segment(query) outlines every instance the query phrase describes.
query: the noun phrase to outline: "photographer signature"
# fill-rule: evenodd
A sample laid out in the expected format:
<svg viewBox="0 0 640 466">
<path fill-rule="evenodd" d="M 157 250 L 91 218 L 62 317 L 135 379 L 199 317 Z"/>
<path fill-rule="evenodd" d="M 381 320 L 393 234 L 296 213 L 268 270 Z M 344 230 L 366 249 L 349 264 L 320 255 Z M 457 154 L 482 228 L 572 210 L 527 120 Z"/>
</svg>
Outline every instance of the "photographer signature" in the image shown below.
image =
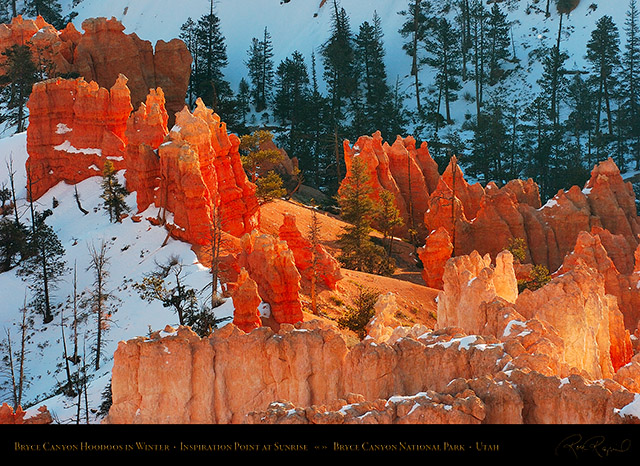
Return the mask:
<svg viewBox="0 0 640 466">
<path fill-rule="evenodd" d="M 631 439 L 625 439 L 615 445 L 610 444 L 606 444 L 606 440 L 604 436 L 594 436 L 584 439 L 582 435 L 578 434 L 574 434 L 564 439 L 556 448 L 556 456 L 562 451 L 568 451 L 577 457 L 581 454 L 590 453 L 602 458 L 607 457 L 612 454 L 624 453 L 630 450 L 631 446 Z"/>
</svg>

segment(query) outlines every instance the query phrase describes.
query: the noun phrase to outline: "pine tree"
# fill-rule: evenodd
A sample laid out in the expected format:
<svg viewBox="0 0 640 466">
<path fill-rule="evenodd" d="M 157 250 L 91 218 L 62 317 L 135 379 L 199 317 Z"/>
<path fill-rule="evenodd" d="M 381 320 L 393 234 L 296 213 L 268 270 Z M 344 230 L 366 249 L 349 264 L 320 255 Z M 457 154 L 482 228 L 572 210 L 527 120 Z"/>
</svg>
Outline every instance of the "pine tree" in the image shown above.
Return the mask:
<svg viewBox="0 0 640 466">
<path fill-rule="evenodd" d="M 192 57 L 192 64 L 191 75 L 189 81 L 187 96 L 187 102 L 190 108 L 193 106 L 198 96 L 196 89 L 196 76 L 199 76 L 200 72 L 200 66 L 199 68 L 200 58 L 198 52 L 196 29 L 196 24 L 191 17 L 188 17 L 186 21 L 182 24 L 179 38 L 184 42 Z"/>
<path fill-rule="evenodd" d="M 424 62 L 421 53 L 421 45 L 428 33 L 427 27 L 428 23 L 427 18 L 431 10 L 431 6 L 430 2 L 423 0 L 411 0 L 407 10 L 400 11 L 399 14 L 407 18 L 399 31 L 402 36 L 406 41 L 403 45 L 403 49 L 408 56 L 412 58 L 412 64 L 410 74 L 413 78 L 413 83 L 416 102 L 416 107 L 419 115 L 422 111 L 421 97 L 422 87 L 419 76 L 420 71 Z"/>
<path fill-rule="evenodd" d="M 374 12 L 373 21 L 370 25 L 368 21 L 363 22 L 355 39 L 355 61 L 359 69 L 358 73 L 361 77 L 361 84 L 363 96 L 363 112 L 364 116 L 363 127 L 361 134 L 371 134 L 377 130 L 381 131 L 383 138 L 390 139 L 394 136 L 391 132 L 389 116 L 392 114 L 394 102 L 391 90 L 387 81 L 386 65 L 384 60 L 385 54 L 383 39 L 383 33 L 379 16 Z"/>
<path fill-rule="evenodd" d="M 501 62 L 508 58 L 509 54 L 510 41 L 509 34 L 509 26 L 506 20 L 507 16 L 499 7 L 498 3 L 494 3 L 490 11 L 487 22 L 487 30 L 486 34 L 489 47 L 488 50 L 488 74 L 489 84 L 492 85 L 498 82 L 504 72 L 501 67 Z"/>
<path fill-rule="evenodd" d="M 239 83 L 237 95 L 238 110 L 240 114 L 242 123 L 246 125 L 246 116 L 250 109 L 251 97 L 250 88 L 249 84 L 243 76 Z"/>
<path fill-rule="evenodd" d="M 172 255 L 163 263 L 156 263 L 156 268 L 151 272 L 144 276 L 142 282 L 134 284 L 134 287 L 138 292 L 141 298 L 149 302 L 156 300 L 161 302 L 164 308 L 172 308 L 178 317 L 178 321 L 180 325 L 186 325 L 190 314 L 193 314 L 197 309 L 197 297 L 194 289 L 188 288 L 184 281 L 186 277 L 184 265 L 183 261 L 177 255 Z"/>
<path fill-rule="evenodd" d="M 508 137 L 503 110 L 506 106 L 503 100 L 498 95 L 490 99 L 481 113 L 474 131 L 471 172 L 482 175 L 485 184 L 490 181 L 505 182 L 507 169 L 505 163 L 507 159 Z"/>
<path fill-rule="evenodd" d="M 103 171 L 102 192 L 101 197 L 104 201 L 103 208 L 108 211 L 111 222 L 121 222 L 121 215 L 130 210 L 125 199 L 128 194 L 127 190 L 120 182 L 117 177 L 117 173 L 112 162 L 108 160 L 104 163 Z"/>
<path fill-rule="evenodd" d="M 433 17 L 431 23 L 431 32 L 424 42 L 424 47 L 429 53 L 425 59 L 425 63 L 435 69 L 436 73 L 435 79 L 438 92 L 437 118 L 440 113 L 440 103 L 444 98 L 445 112 L 445 121 L 451 124 L 451 102 L 457 100 L 457 91 L 461 89 L 461 84 L 459 80 L 460 70 L 460 51 L 457 40 L 457 32 L 449 20 L 443 17 Z M 436 119 L 436 132 L 438 128 L 438 119 Z"/>
<path fill-rule="evenodd" d="M 592 166 L 592 145 L 593 133 L 595 126 L 595 104 L 593 98 L 592 90 L 588 82 L 585 81 L 580 74 L 575 74 L 567 86 L 567 102 L 570 110 L 566 121 L 567 129 L 573 137 L 576 152 L 582 154 L 588 167 Z M 583 137 L 586 139 L 583 145 Z"/>
<path fill-rule="evenodd" d="M 383 235 L 383 242 L 386 252 L 386 258 L 389 270 L 392 270 L 395 266 L 395 262 L 392 258 L 394 237 L 394 232 L 398 227 L 402 226 L 404 222 L 396 205 L 396 200 L 394 195 L 391 191 L 385 190 L 380 191 L 380 203 L 378 211 L 375 216 L 376 225 Z"/>
<path fill-rule="evenodd" d="M 266 163 L 275 164 L 282 160 L 283 155 L 279 150 L 270 148 L 264 148 L 264 145 L 270 143 L 273 139 L 273 134 L 266 130 L 259 130 L 251 134 L 242 136 L 239 147 L 242 163 L 248 175 L 251 182 L 255 183 L 258 179 L 260 175 L 260 167 Z"/>
<path fill-rule="evenodd" d="M 543 72 L 541 77 L 538 81 L 542 91 L 542 95 L 548 96 L 547 114 L 549 119 L 555 127 L 560 124 L 560 103 L 565 96 L 568 83 L 566 76 L 566 69 L 564 64 L 569 57 L 565 52 L 561 52 L 556 45 L 543 57 L 542 63 L 543 67 Z"/>
<path fill-rule="evenodd" d="M 44 20 L 59 30 L 63 29 L 66 25 L 68 21 L 68 18 L 64 18 L 62 14 L 62 6 L 58 0 L 27 0 L 25 3 L 26 13 L 33 16 L 42 16 Z"/>
<path fill-rule="evenodd" d="M 481 0 L 473 0 L 471 7 L 471 39 L 473 54 L 473 74 L 475 87 L 476 119 L 479 120 L 484 98 L 484 85 L 487 79 L 487 75 L 485 67 L 486 65 L 487 48 L 486 35 L 488 13 Z"/>
<path fill-rule="evenodd" d="M 2 54 L 6 57 L 5 74 L 0 77 L 0 82 L 3 86 L 2 93 L 2 98 L 7 104 L 7 118 L 11 125 L 15 125 L 17 134 L 26 130 L 27 118 L 26 106 L 33 84 L 39 80 L 41 76 L 33 56 L 31 49 L 26 45 L 14 45 L 6 49 Z"/>
<path fill-rule="evenodd" d="M 372 189 L 368 183 L 369 176 L 366 171 L 366 165 L 356 156 L 352 163 L 350 175 L 340 189 L 338 197 L 338 202 L 341 209 L 341 218 L 349 224 L 340 235 L 338 241 L 341 251 L 338 257 L 343 266 L 350 269 L 372 273 L 379 273 L 386 270 L 386 255 L 383 248 L 374 244 L 370 237 L 372 223 L 377 212 L 377 207 L 370 195 Z"/>
<path fill-rule="evenodd" d="M 621 80 L 623 99 L 622 105 L 626 112 L 626 131 L 628 135 L 632 140 L 633 151 L 635 160 L 635 169 L 640 168 L 640 22 L 640 15 L 636 0 L 630 0 L 625 21 L 625 31 L 627 40 L 625 46 L 625 50 L 622 57 L 622 62 L 623 68 Z"/>
<path fill-rule="evenodd" d="M 221 32 L 219 18 L 212 12 L 202 16 L 198 21 L 195 27 L 196 44 L 193 74 L 195 93 L 202 99 L 205 104 L 227 121 L 234 111 L 233 95 L 229 82 L 225 79 L 223 70 L 228 64 L 225 39 Z"/>
<path fill-rule="evenodd" d="M 19 276 L 25 277 L 31 282 L 29 286 L 33 293 L 34 298 L 31 304 L 34 309 L 43 315 L 44 323 L 48 323 L 53 320 L 52 307 L 52 294 L 66 271 L 66 263 L 64 259 L 65 250 L 53 229 L 45 221 L 52 213 L 51 209 L 43 212 L 33 211 L 33 218 L 31 230 L 28 237 L 28 257 L 23 259 L 17 272 Z"/>
<path fill-rule="evenodd" d="M 266 26 L 260 43 L 261 55 L 261 79 L 259 83 L 259 103 L 256 110 L 260 111 L 269 105 L 271 96 L 271 90 L 273 83 L 274 75 L 273 48 L 271 36 Z"/>
<path fill-rule="evenodd" d="M 321 48 L 321 53 L 324 63 L 324 76 L 329 95 L 330 115 L 332 125 L 336 134 L 341 132 L 347 116 L 347 104 L 356 91 L 357 83 L 354 60 L 354 39 L 347 14 L 344 8 L 338 8 L 337 0 L 333 1 L 334 8 L 331 35 Z M 337 179 L 341 178 L 340 171 Z"/>
<path fill-rule="evenodd" d="M 613 121 L 611 105 L 611 101 L 615 93 L 617 83 L 616 72 L 620 62 L 619 36 L 617 27 L 610 16 L 604 16 L 596 22 L 596 27 L 592 32 L 591 37 L 587 44 L 587 52 L 586 57 L 591 66 L 593 74 L 597 80 L 598 86 L 596 92 L 597 100 L 595 130 L 596 134 L 600 132 L 602 105 L 606 114 L 609 135 L 613 135 Z"/>
<path fill-rule="evenodd" d="M 291 56 L 286 58 L 279 64 L 276 74 L 276 90 L 274 100 L 274 116 L 279 120 L 281 124 L 289 126 L 287 151 L 290 157 L 296 157 L 300 160 L 306 149 L 303 139 L 302 127 L 304 123 L 307 102 L 311 94 L 309 74 L 302 54 L 295 50 Z"/>
</svg>

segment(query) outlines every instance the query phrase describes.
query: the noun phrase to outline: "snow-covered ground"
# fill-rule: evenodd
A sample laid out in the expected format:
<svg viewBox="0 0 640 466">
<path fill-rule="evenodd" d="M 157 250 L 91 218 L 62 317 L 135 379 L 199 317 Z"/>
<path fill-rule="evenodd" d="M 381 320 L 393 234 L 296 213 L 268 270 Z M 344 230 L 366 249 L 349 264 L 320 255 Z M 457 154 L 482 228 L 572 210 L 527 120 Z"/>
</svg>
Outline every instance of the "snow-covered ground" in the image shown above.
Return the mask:
<svg viewBox="0 0 640 466">
<path fill-rule="evenodd" d="M 198 263 L 195 255 L 188 244 L 170 239 L 163 247 L 167 234 L 164 227 L 152 226 L 144 217 L 156 215 L 153 206 L 144 214 L 140 223 L 133 222 L 130 216 L 121 223 L 110 223 L 108 214 L 101 206 L 101 177 L 96 176 L 76 185 L 82 205 L 90 213 L 85 215 L 78 209 L 74 195 L 74 187 L 61 182 L 36 202 L 36 210 L 52 209 L 54 197 L 59 203 L 46 222 L 53 227 L 66 251 L 65 259 L 69 270 L 62 278 L 52 300 L 56 308 L 54 321 L 44 326 L 41 316 L 30 313 L 33 321 L 30 331 L 26 369 L 29 385 L 24 397 L 24 405 L 29 406 L 45 404 L 61 423 L 71 422 L 76 413 L 75 400 L 61 395 L 51 397 L 58 385 L 67 380 L 63 364 L 63 345 L 61 337 L 60 310 L 64 318 L 67 346 L 71 345 L 71 332 L 73 284 L 73 267 L 77 269 L 77 289 L 79 301 L 93 285 L 94 277 L 89 265 L 88 248 L 92 245 L 98 246 L 103 239 L 108 244 L 109 274 L 107 288 L 118 300 L 109 329 L 104 334 L 107 344 L 104 350 L 105 359 L 96 373 L 90 365 L 90 406 L 95 409 L 100 403 L 101 393 L 110 381 L 113 354 L 119 341 L 147 335 L 150 330 L 155 331 L 164 329 L 166 325 L 177 326 L 178 319 L 171 309 L 163 307 L 159 300 L 149 303 L 141 299 L 132 285 L 143 280 L 144 275 L 155 269 L 156 263 L 163 263 L 172 255 L 180 256 L 185 265 L 186 283 L 195 290 L 203 290 L 210 280 L 209 271 Z M 2 342 L 6 342 L 8 329 L 15 350 L 19 345 L 21 312 L 25 299 L 31 300 L 25 281 L 14 270 L 0 274 L 0 326 Z M 0 139 L 0 154 L 6 154 L 0 165 L 0 183 L 8 182 L 7 162 L 13 160 L 20 216 L 28 224 L 30 218 L 25 186 L 26 134 L 22 133 L 9 138 Z M 94 359 L 92 351 L 96 324 L 95 316 L 88 316 L 79 327 L 80 351 L 83 355 L 86 337 L 87 361 Z M 216 309 L 216 317 L 220 318 L 233 316 L 232 299 Z M 135 192 L 127 197 L 127 203 L 135 213 Z M 10 401 L 9 393 L 5 390 L 0 393 L 0 401 Z M 78 368 L 72 365 L 72 373 Z"/>
</svg>

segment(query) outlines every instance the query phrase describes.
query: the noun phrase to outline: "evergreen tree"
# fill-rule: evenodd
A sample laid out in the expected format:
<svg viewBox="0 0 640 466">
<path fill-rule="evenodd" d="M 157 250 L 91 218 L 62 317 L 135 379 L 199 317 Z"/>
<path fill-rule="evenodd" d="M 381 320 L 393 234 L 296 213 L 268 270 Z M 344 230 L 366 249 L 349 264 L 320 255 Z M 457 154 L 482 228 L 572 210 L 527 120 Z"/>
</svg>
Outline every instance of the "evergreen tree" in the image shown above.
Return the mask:
<svg viewBox="0 0 640 466">
<path fill-rule="evenodd" d="M 331 123 L 336 131 L 341 132 L 347 116 L 347 104 L 351 96 L 355 94 L 357 83 L 354 60 L 354 39 L 347 14 L 344 8 L 338 8 L 337 1 L 334 0 L 334 8 L 331 35 L 321 48 L 321 53 L 324 63 L 324 76 L 329 95 L 329 99 Z"/>
<path fill-rule="evenodd" d="M 368 175 L 366 171 L 366 165 L 356 156 L 352 163 L 350 175 L 340 189 L 338 197 L 338 202 L 341 209 L 341 217 L 349 224 L 340 235 L 338 241 L 341 251 L 338 257 L 343 266 L 350 269 L 372 273 L 380 273 L 388 270 L 387 266 L 385 249 L 372 242 L 370 235 L 372 228 L 371 226 L 377 212 L 377 207 L 370 195 L 372 189 L 368 183 Z"/>
<path fill-rule="evenodd" d="M 13 219 L 3 218 L 0 221 L 0 272 L 9 270 L 18 263 L 18 257 L 22 258 L 26 255 L 28 233 L 27 229 L 20 223 L 15 222 Z"/>
<path fill-rule="evenodd" d="M 27 115 L 26 106 L 33 84 L 39 80 L 40 74 L 31 50 L 27 45 L 13 45 L 1 53 L 6 57 L 5 74 L 0 77 L 0 82 L 3 86 L 2 93 L 2 98 L 6 102 L 7 114 L 4 119 L 8 121 L 12 125 L 16 125 L 16 132 L 20 133 L 26 129 L 27 121 Z"/>
<path fill-rule="evenodd" d="M 229 122 L 235 113 L 235 103 L 229 82 L 225 79 L 223 70 L 228 64 L 225 39 L 220 30 L 220 19 L 212 12 L 201 17 L 195 26 L 195 54 L 192 78 L 194 82 L 194 91 L 196 95 L 202 98 L 203 102 L 226 121 Z"/>
<path fill-rule="evenodd" d="M 62 14 L 62 6 L 58 0 L 27 0 L 25 3 L 25 12 L 32 16 L 42 16 L 44 20 L 59 30 L 63 29 L 66 26 L 68 18 L 64 18 Z"/>
<path fill-rule="evenodd" d="M 395 229 L 403 225 L 404 222 L 396 205 L 396 200 L 394 195 L 391 191 L 385 190 L 380 191 L 380 203 L 378 211 L 375 216 L 375 221 L 376 225 L 383 235 L 383 242 L 386 252 L 386 256 L 390 269 L 396 266 L 392 258 L 393 249 L 394 233 Z"/>
<path fill-rule="evenodd" d="M 509 34 L 509 26 L 506 20 L 507 16 L 500 8 L 498 3 L 494 3 L 487 18 L 487 30 L 486 34 L 488 45 L 488 74 L 489 84 L 492 85 L 498 82 L 504 72 L 501 67 L 501 62 L 508 58 L 509 54 L 510 41 Z"/>
<path fill-rule="evenodd" d="M 479 119 L 483 103 L 484 91 L 484 85 L 487 80 L 486 65 L 487 51 L 486 33 L 488 13 L 481 0 L 472 0 L 471 11 L 471 34 L 470 38 L 472 45 L 473 75 L 475 88 L 476 118 Z"/>
<path fill-rule="evenodd" d="M 422 104 L 421 99 L 422 85 L 419 76 L 420 71 L 424 63 L 421 53 L 422 48 L 420 46 L 428 34 L 427 26 L 428 22 L 427 18 L 431 11 L 431 3 L 425 0 L 411 0 L 407 10 L 400 11 L 399 14 L 407 18 L 398 32 L 407 40 L 403 45 L 403 49 L 407 55 L 411 57 L 412 63 L 410 74 L 413 78 L 413 84 L 417 110 L 419 114 L 422 112 Z"/>
<path fill-rule="evenodd" d="M 250 88 L 249 84 L 243 76 L 240 81 L 238 88 L 237 98 L 238 108 L 239 113 L 241 117 L 242 124 L 246 125 L 246 116 L 250 109 L 251 97 Z"/>
<path fill-rule="evenodd" d="M 631 138 L 636 169 L 640 167 L 640 22 L 640 15 L 636 0 L 630 0 L 625 21 L 625 31 L 627 40 L 622 58 L 623 69 L 621 78 L 622 96 L 622 105 L 625 110 L 626 133 Z"/>
<path fill-rule="evenodd" d="M 161 302 L 164 308 L 173 308 L 178 317 L 178 323 L 185 326 L 190 314 L 196 313 L 197 309 L 197 297 L 194 289 L 188 288 L 185 282 L 186 275 L 184 265 L 181 259 L 177 255 L 172 255 L 163 263 L 156 263 L 156 268 L 151 272 L 144 276 L 142 282 L 134 284 L 134 287 L 138 292 L 141 298 L 149 302 L 156 300 Z"/>
<path fill-rule="evenodd" d="M 33 220 L 31 230 L 28 237 L 28 257 L 23 259 L 17 272 L 19 276 L 25 277 L 31 282 L 29 287 L 32 291 L 34 298 L 31 304 L 34 309 L 43 315 L 44 323 L 48 323 L 53 320 L 52 307 L 52 292 L 57 288 L 57 284 L 61 279 L 66 270 L 66 263 L 64 259 L 65 250 L 53 229 L 45 221 L 52 213 L 51 209 L 43 212 L 33 211 Z"/>
<path fill-rule="evenodd" d="M 611 100 L 615 94 L 617 82 L 616 77 L 616 72 L 620 62 L 619 36 L 617 27 L 610 16 L 604 16 L 596 22 L 596 27 L 592 32 L 591 37 L 587 44 L 587 52 L 586 57 L 591 66 L 592 72 L 597 82 L 596 96 L 597 102 L 596 111 L 595 132 L 600 133 L 602 106 L 606 114 L 609 135 L 613 135 L 613 121 L 611 105 Z"/>
<path fill-rule="evenodd" d="M 569 108 L 569 114 L 566 121 L 567 128 L 573 139 L 574 146 L 577 153 L 583 154 L 587 167 L 592 166 L 592 145 L 593 133 L 595 126 L 595 105 L 592 94 L 592 90 L 588 82 L 587 83 L 579 73 L 574 75 L 567 87 L 567 101 Z"/>
<path fill-rule="evenodd" d="M 506 167 L 508 143 L 509 138 L 506 125 L 503 110 L 506 106 L 503 99 L 495 95 L 487 104 L 480 115 L 474 129 L 471 172 L 483 176 L 485 185 L 488 181 L 505 182 L 508 168 Z"/>
<path fill-rule="evenodd" d="M 457 91 L 461 89 L 461 84 L 459 79 L 460 71 L 460 50 L 458 46 L 458 34 L 451 22 L 443 17 L 433 17 L 431 23 L 431 32 L 425 40 L 424 46 L 428 53 L 425 59 L 425 63 L 434 68 L 436 72 L 435 80 L 438 92 L 438 101 L 437 114 L 440 114 L 440 103 L 444 99 L 445 111 L 445 122 L 452 123 L 450 104 L 457 99 Z M 436 132 L 439 127 L 436 119 Z"/>
<path fill-rule="evenodd" d="M 188 17 L 185 23 L 182 24 L 179 38 L 184 42 L 192 57 L 192 65 L 187 94 L 187 102 L 190 108 L 192 107 L 197 99 L 198 95 L 196 88 L 197 87 L 196 76 L 200 76 L 200 66 L 199 68 L 200 59 L 197 42 L 198 38 L 196 34 L 196 24 L 191 17 Z"/>
<path fill-rule="evenodd" d="M 307 115 L 308 101 L 311 95 L 310 80 L 304 58 L 300 52 L 294 51 L 291 56 L 286 58 L 279 64 L 276 74 L 276 90 L 274 100 L 274 115 L 281 124 L 290 126 L 286 137 L 287 143 L 286 148 L 290 157 L 295 157 L 302 162 L 302 168 L 306 170 L 308 160 L 305 156 L 308 151 L 308 145 L 306 139 L 305 119 Z"/>
<path fill-rule="evenodd" d="M 267 108 L 270 100 L 274 77 L 273 48 L 271 36 L 266 27 L 265 27 L 262 39 L 253 38 L 248 54 L 247 66 L 251 83 L 251 91 L 256 111 L 260 112 Z"/>
<path fill-rule="evenodd" d="M 565 52 L 561 52 L 556 45 L 543 57 L 542 63 L 543 67 L 543 73 L 541 77 L 538 81 L 543 95 L 548 96 L 547 114 L 553 125 L 557 127 L 560 122 L 560 103 L 565 95 L 568 83 L 566 76 L 566 69 L 564 64 L 569 57 Z"/>
<path fill-rule="evenodd" d="M 391 139 L 394 135 L 391 131 L 389 116 L 393 113 L 394 100 L 387 79 L 386 66 L 384 60 L 385 54 L 382 29 L 379 16 L 374 12 L 373 23 L 363 22 L 355 39 L 355 61 L 359 69 L 357 74 L 361 76 L 361 83 L 363 98 L 363 126 L 361 134 L 371 134 L 377 130 L 381 131 L 384 139 Z"/>
<path fill-rule="evenodd" d="M 122 214 L 130 210 L 125 199 L 128 194 L 127 190 L 119 181 L 117 177 L 117 173 L 112 162 L 108 160 L 104 163 L 103 171 L 102 192 L 101 197 L 104 201 L 103 208 L 108 211 L 111 222 L 120 222 Z"/>
</svg>

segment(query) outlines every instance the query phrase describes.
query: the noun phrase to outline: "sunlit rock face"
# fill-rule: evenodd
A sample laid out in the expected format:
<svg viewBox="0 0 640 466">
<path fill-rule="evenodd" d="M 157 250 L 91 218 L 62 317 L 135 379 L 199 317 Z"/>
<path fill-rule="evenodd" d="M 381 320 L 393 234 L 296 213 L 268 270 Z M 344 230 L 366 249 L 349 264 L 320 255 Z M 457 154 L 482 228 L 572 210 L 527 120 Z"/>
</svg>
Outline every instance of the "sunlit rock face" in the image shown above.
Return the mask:
<svg viewBox="0 0 640 466">
<path fill-rule="evenodd" d="M 132 109 L 130 95 L 125 75 L 121 75 L 110 89 L 102 88 L 95 82 L 88 82 L 83 79 L 51 79 L 35 84 L 28 103 L 29 113 L 29 124 L 27 132 L 27 149 L 29 156 L 27 163 L 27 172 L 31 181 L 28 187 L 33 198 L 37 199 L 61 180 L 73 184 L 93 176 L 101 175 L 106 160 L 111 161 L 117 170 L 125 168 L 126 128 L 128 119 Z"/>
<path fill-rule="evenodd" d="M 82 24 L 82 34 L 70 22 L 62 31 L 58 31 L 40 17 L 33 20 L 26 20 L 21 17 L 16 17 L 8 24 L 0 25 L 0 52 L 15 44 L 29 44 L 41 59 L 50 65 L 51 72 L 60 75 L 78 75 L 88 81 L 96 81 L 100 87 L 111 88 L 116 82 L 121 73 L 128 77 L 131 94 L 131 101 L 135 109 L 145 101 L 149 90 L 161 87 L 165 93 L 170 122 L 173 122 L 174 114 L 183 108 L 189 80 L 192 58 L 184 42 L 179 39 L 174 39 L 168 42 L 160 40 L 154 46 L 148 41 L 140 39 L 135 33 L 125 35 L 123 26 L 116 18 L 87 18 Z"/>
<path fill-rule="evenodd" d="M 337 290 L 337 284 L 342 278 L 339 262 L 332 256 L 327 251 L 321 244 L 312 244 L 308 234 L 304 235 L 300 230 L 296 222 L 296 217 L 292 214 L 284 212 L 283 217 L 283 222 L 279 229 L 279 238 L 287 243 L 288 247 L 293 253 L 296 266 L 304 279 L 311 280 L 313 275 L 315 274 L 317 282 L 332 290 Z"/>
</svg>

